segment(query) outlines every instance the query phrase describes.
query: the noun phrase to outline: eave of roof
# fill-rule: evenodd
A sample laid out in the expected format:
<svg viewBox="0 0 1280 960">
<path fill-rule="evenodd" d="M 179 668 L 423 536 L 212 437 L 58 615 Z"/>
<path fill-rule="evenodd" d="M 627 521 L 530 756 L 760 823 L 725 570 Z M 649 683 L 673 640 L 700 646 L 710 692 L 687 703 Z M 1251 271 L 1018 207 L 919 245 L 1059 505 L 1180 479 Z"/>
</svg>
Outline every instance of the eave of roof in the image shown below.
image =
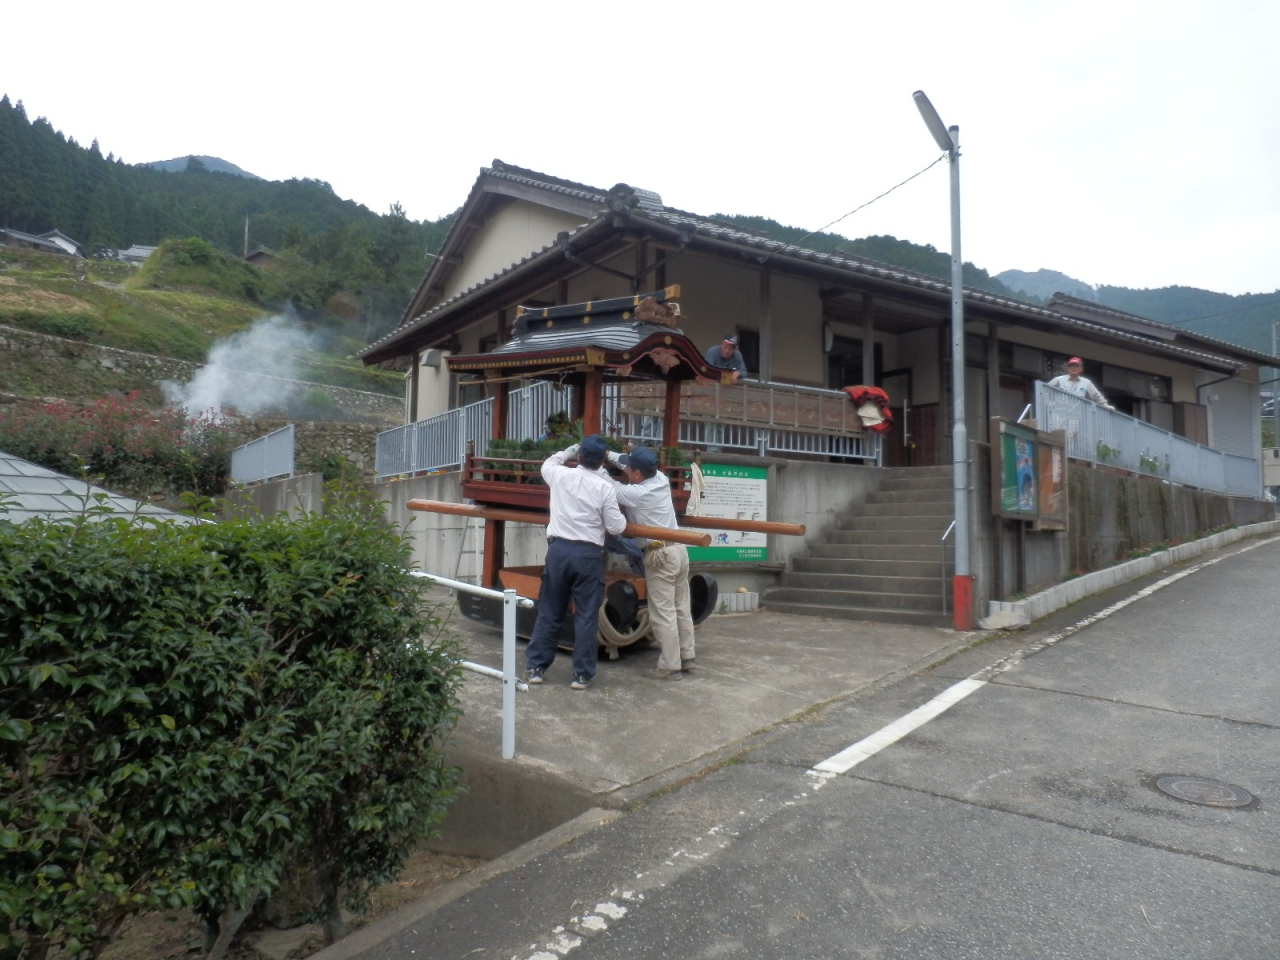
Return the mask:
<svg viewBox="0 0 1280 960">
<path fill-rule="evenodd" d="M 918 290 L 933 299 L 950 299 L 950 282 L 883 263 L 816 251 L 761 236 L 713 219 L 654 204 L 647 193 L 643 198 L 622 184 L 606 194 L 594 188 L 495 162 L 495 167 L 484 170 L 468 202 L 470 206 L 485 176 L 498 176 L 553 190 L 597 198 L 610 206 L 598 217 L 569 234 L 569 244 L 605 232 L 605 225 L 619 215 L 668 235 L 676 241 L 753 256 L 761 264 L 772 260 L 819 270 L 838 280 L 854 275 L 907 290 Z M 1047 308 L 968 287 L 963 290 L 964 302 L 1074 331 L 1089 338 L 1111 340 L 1180 358 L 1191 363 L 1233 373 L 1247 363 L 1266 363 L 1270 358 L 1231 344 L 1202 337 L 1193 338 L 1214 346 L 1214 354 L 1075 317 Z M 368 363 L 399 356 L 396 346 L 445 316 L 488 292 L 535 271 L 562 255 L 563 242 L 549 245 L 409 321 L 357 354 Z M 1167 325 L 1141 317 L 1131 318 L 1146 325 L 1167 329 Z M 628 189 L 632 194 L 630 203 L 619 203 Z M 436 268 L 434 264 L 422 284 L 427 284 Z M 1176 331 L 1186 338 L 1188 331 Z"/>
<path fill-rule="evenodd" d="M 1275 358 L 1268 354 L 1169 324 L 1056 292 L 1049 302 L 1050 308 L 1056 304 L 1106 316 L 1152 328 L 1157 336 L 1172 334 L 1175 338 L 1208 345 L 1220 350 L 1229 351 L 1252 363 L 1270 366 L 1275 365 Z"/>
</svg>

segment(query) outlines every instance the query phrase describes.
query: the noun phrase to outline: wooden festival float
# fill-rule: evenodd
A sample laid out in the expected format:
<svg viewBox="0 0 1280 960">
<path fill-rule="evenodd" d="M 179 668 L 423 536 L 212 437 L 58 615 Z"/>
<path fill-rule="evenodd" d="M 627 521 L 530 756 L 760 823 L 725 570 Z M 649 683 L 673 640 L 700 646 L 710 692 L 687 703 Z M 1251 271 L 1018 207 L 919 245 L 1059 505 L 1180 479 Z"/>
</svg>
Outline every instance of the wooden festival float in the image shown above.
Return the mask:
<svg viewBox="0 0 1280 960">
<path fill-rule="evenodd" d="M 571 409 L 563 411 L 569 424 L 581 422 L 581 436 L 599 433 L 607 437 L 602 418 L 607 384 L 640 382 L 663 387 L 660 468 L 669 476 L 681 530 L 629 524 L 623 535 L 705 547 L 710 544 L 710 529 L 794 535 L 804 535 L 803 525 L 689 516 L 684 515 L 690 496 L 690 466 L 666 463 L 664 452 L 678 446 L 681 385 L 686 382 L 731 384 L 731 373 L 708 364 L 694 343 L 679 330 L 678 285 L 647 294 L 553 307 L 519 307 L 512 339 L 488 353 L 447 357 L 450 372 L 480 374 L 492 388 L 492 440 L 534 439 L 506 437 L 511 384 L 524 380 L 549 380 L 571 388 Z M 503 566 L 506 523 L 549 524 L 550 491 L 541 478 L 542 460 L 507 455 L 496 449 L 467 455 L 461 471 L 462 494 L 471 504 L 410 499 L 409 509 L 477 518 L 484 522 L 481 586 L 512 590 L 537 602 L 542 566 Z M 644 578 L 628 569 L 606 569 L 605 599 L 599 614 L 600 640 L 614 659 L 621 647 L 651 639 Z M 716 609 L 719 588 L 711 574 L 693 573 L 689 579 L 694 623 L 700 623 Z M 458 604 L 466 617 L 501 630 L 503 605 L 498 600 L 462 593 Z M 536 607 L 517 612 L 517 634 L 529 638 L 536 620 Z M 560 643 L 572 647 L 572 617 L 566 617 Z M 572 445 L 574 438 L 565 438 L 557 449 Z"/>
</svg>

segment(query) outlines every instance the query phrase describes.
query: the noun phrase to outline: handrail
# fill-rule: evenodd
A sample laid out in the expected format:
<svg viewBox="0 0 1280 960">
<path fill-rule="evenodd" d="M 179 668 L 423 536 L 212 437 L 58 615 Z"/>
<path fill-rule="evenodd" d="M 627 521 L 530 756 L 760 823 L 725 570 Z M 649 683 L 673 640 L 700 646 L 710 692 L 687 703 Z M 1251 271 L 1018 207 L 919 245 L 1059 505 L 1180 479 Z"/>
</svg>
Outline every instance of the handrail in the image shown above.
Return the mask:
<svg viewBox="0 0 1280 960">
<path fill-rule="evenodd" d="M 533 599 L 519 597 L 514 589 L 499 591 L 409 569 L 409 576 L 428 580 L 457 591 L 503 600 L 503 667 L 502 671 L 469 661 L 459 662 L 463 669 L 482 675 L 501 679 L 503 683 L 502 740 L 502 757 L 506 760 L 513 759 L 515 754 L 515 693 L 517 689 L 523 692 L 528 690 L 528 684 L 516 678 L 515 636 L 517 607 L 530 608 L 535 606 Z"/>
<path fill-rule="evenodd" d="M 940 573 L 943 614 L 945 615 L 948 611 L 946 580 L 946 575 L 945 542 L 955 527 L 957 522 L 953 519 L 944 532 L 940 540 L 941 562 Z"/>
</svg>

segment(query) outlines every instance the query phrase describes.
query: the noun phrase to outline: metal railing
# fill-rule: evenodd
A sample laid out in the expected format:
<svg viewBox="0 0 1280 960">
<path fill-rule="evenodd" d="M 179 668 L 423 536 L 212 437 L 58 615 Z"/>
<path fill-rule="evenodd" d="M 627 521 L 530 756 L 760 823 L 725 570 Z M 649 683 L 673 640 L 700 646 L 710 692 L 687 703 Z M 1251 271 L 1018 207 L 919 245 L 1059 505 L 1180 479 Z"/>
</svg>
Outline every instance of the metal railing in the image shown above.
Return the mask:
<svg viewBox="0 0 1280 960">
<path fill-rule="evenodd" d="M 864 431 L 851 403 L 843 392 L 765 383 L 747 382 L 732 386 L 698 385 L 682 390 L 679 443 L 764 455 L 770 454 L 823 456 L 880 463 L 880 436 Z M 489 399 L 383 432 L 377 438 L 375 469 L 376 479 L 432 472 L 459 466 L 464 461 L 469 441 L 477 455 L 484 454 L 491 434 L 493 401 Z M 661 442 L 665 384 L 655 382 L 607 384 L 601 409 L 605 429 L 632 442 Z M 509 393 L 506 436 L 515 439 L 539 439 L 551 414 L 573 410 L 573 389 L 543 380 Z"/>
<path fill-rule="evenodd" d="M 941 571 L 940 575 L 941 585 L 942 609 L 945 616 L 948 612 L 948 594 L 946 580 L 946 541 L 956 526 L 956 521 L 952 520 L 940 538 L 941 562 Z"/>
<path fill-rule="evenodd" d="M 400 475 L 432 472 L 459 465 L 465 459 L 468 441 L 475 443 L 475 453 L 483 453 L 491 433 L 493 400 L 486 399 L 425 420 L 384 431 L 377 436 L 375 456 L 375 478 L 380 479 Z"/>
<path fill-rule="evenodd" d="M 246 484 L 281 477 L 292 477 L 294 472 L 295 454 L 295 424 L 289 424 L 268 434 L 233 449 L 231 456 L 231 478 L 235 483 Z"/>
<path fill-rule="evenodd" d="M 1262 494 L 1260 462 L 1256 459 L 1227 453 L 1210 448 L 1145 422 L 1038 382 L 1035 386 L 1036 417 L 1039 430 L 1063 430 L 1066 434 L 1066 452 L 1069 457 L 1179 484 L 1233 496 L 1257 498 Z"/>
<path fill-rule="evenodd" d="M 432 575 L 419 571 L 406 571 L 413 577 L 425 579 L 454 590 L 502 600 L 503 604 L 503 665 L 501 670 L 468 661 L 459 662 L 464 670 L 501 680 L 503 684 L 502 731 L 502 757 L 506 760 L 513 759 L 515 754 L 515 694 L 517 690 L 527 691 L 528 685 L 516 677 L 516 607 L 532 608 L 535 604 L 532 600 L 518 596 L 515 590 L 509 589 L 500 592 L 447 578 Z"/>
</svg>

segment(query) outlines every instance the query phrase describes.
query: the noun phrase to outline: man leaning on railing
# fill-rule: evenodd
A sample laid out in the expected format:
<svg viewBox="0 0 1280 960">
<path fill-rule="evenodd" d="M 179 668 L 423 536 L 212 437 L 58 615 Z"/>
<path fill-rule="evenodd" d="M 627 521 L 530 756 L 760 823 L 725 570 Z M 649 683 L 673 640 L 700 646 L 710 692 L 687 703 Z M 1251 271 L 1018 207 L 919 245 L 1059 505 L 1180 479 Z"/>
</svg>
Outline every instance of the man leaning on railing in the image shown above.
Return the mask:
<svg viewBox="0 0 1280 960">
<path fill-rule="evenodd" d="M 1071 357 L 1066 364 L 1066 374 L 1057 376 L 1048 382 L 1048 386 L 1058 389 L 1078 397 L 1090 400 L 1109 410 L 1115 410 L 1091 381 L 1081 375 L 1083 368 L 1082 360 L 1078 357 Z"/>
</svg>

